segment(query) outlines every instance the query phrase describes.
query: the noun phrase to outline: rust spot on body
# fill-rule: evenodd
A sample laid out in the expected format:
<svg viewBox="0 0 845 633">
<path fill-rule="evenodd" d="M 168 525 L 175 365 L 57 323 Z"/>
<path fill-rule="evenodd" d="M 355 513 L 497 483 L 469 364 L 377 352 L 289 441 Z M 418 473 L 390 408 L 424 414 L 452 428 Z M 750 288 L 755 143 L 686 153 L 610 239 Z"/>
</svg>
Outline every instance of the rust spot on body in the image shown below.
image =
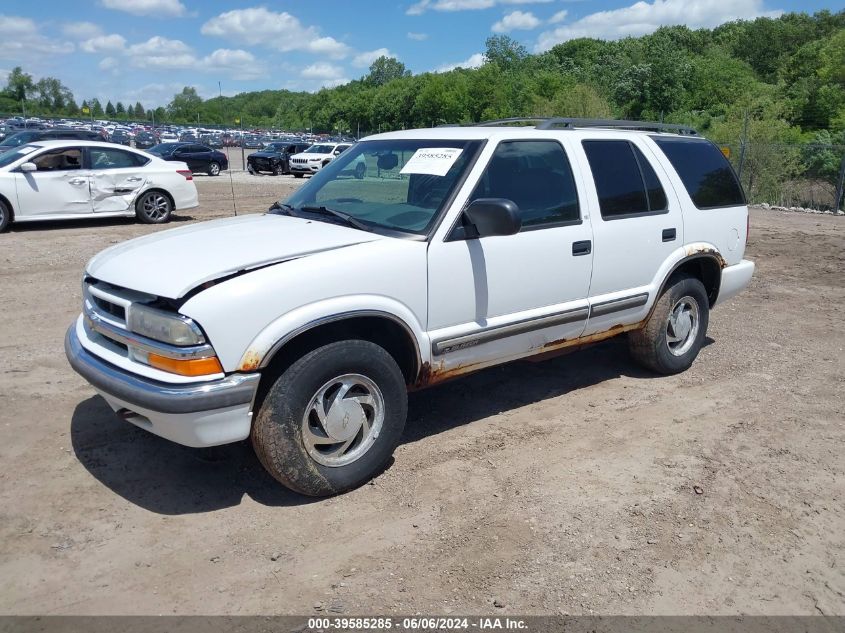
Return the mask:
<svg viewBox="0 0 845 633">
<path fill-rule="evenodd" d="M 262 358 L 258 353 L 252 350 L 247 350 L 243 357 L 240 365 L 237 371 L 244 371 L 246 372 L 253 371 L 259 368 Z"/>
<path fill-rule="evenodd" d="M 644 327 L 646 319 L 635 324 L 627 325 L 617 324 L 607 330 L 573 339 L 561 339 L 547 343 L 541 347 L 531 351 L 516 360 L 527 360 L 533 362 L 539 362 L 571 351 L 575 351 L 584 346 L 611 338 L 619 334 Z M 472 363 L 446 369 L 444 360 L 440 360 L 435 366 L 427 362 L 423 363 L 416 382 L 409 389 L 414 390 L 426 388 L 467 374 L 510 361 L 484 363 Z"/>
<path fill-rule="evenodd" d="M 692 257 L 696 255 L 710 255 L 714 257 L 722 268 L 726 268 L 727 263 L 722 255 L 715 249 L 710 247 L 693 245 L 686 247 L 685 252 L 687 257 Z"/>
</svg>

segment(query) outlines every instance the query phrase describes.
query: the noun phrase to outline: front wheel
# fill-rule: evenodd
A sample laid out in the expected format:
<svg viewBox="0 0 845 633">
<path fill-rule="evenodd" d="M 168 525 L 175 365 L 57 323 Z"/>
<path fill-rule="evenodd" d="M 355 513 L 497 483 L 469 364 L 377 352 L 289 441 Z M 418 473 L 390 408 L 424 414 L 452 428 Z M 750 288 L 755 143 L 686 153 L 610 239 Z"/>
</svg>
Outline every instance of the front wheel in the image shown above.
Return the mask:
<svg viewBox="0 0 845 633">
<path fill-rule="evenodd" d="M 709 303 L 706 291 L 700 280 L 684 275 L 672 277 L 657 303 L 644 328 L 630 332 L 628 336 L 629 348 L 634 359 L 641 365 L 658 373 L 668 375 L 682 372 L 690 367 L 702 347 L 709 321 Z"/>
<path fill-rule="evenodd" d="M 207 174 L 210 176 L 218 176 L 221 170 L 219 163 L 212 161 L 209 165 Z"/>
<path fill-rule="evenodd" d="M 354 172 L 355 178 L 360 180 L 364 178 L 366 174 L 366 163 L 360 162 L 355 166 L 355 170 Z"/>
<path fill-rule="evenodd" d="M 402 372 L 391 355 L 380 346 L 364 340 L 346 340 L 329 344 L 312 351 L 295 362 L 280 376 L 269 390 L 257 414 L 251 433 L 251 440 L 259 460 L 272 476 L 290 489 L 311 496 L 326 496 L 350 490 L 368 481 L 384 467 L 401 438 L 407 414 L 407 392 Z"/>
<path fill-rule="evenodd" d="M 169 198 L 163 193 L 159 191 L 149 191 L 141 196 L 136 203 L 136 216 L 140 222 L 147 224 L 161 224 L 169 222 L 173 207 Z"/>
<path fill-rule="evenodd" d="M 278 163 L 274 165 L 272 171 L 275 176 L 279 176 L 284 174 L 284 168 L 282 164 Z"/>
</svg>

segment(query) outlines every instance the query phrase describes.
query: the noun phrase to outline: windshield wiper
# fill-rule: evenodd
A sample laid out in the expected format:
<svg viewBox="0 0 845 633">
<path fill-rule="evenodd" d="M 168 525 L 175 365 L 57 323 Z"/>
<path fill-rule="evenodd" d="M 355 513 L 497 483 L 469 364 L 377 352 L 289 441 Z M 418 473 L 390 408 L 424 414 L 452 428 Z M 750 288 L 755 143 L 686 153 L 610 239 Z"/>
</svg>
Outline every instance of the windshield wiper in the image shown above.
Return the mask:
<svg viewBox="0 0 845 633">
<path fill-rule="evenodd" d="M 346 225 L 360 230 L 367 231 L 371 230 L 369 226 L 363 222 L 346 213 L 329 208 L 325 206 L 303 206 L 298 208 L 298 210 L 313 213 L 329 216 L 332 216 L 343 221 Z"/>
<path fill-rule="evenodd" d="M 276 214 L 293 216 L 294 207 L 286 203 L 279 202 L 277 201 L 272 204 L 268 210 L 268 213 Z"/>
</svg>

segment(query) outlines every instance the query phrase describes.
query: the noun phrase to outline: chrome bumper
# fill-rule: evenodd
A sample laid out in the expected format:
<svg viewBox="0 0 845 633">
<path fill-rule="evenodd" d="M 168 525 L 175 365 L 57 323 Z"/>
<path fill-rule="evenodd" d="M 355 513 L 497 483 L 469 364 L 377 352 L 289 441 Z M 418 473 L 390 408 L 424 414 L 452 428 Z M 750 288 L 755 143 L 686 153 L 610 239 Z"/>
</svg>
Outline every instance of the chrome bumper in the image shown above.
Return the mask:
<svg viewBox="0 0 845 633">
<path fill-rule="evenodd" d="M 71 367 L 99 391 L 125 402 L 147 410 L 169 414 L 182 414 L 208 411 L 252 403 L 260 378 L 260 374 L 233 374 L 212 382 L 185 384 L 169 384 L 142 377 L 123 370 L 102 360 L 88 351 L 80 344 L 75 324 L 68 329 L 65 339 L 65 352 Z"/>
</svg>

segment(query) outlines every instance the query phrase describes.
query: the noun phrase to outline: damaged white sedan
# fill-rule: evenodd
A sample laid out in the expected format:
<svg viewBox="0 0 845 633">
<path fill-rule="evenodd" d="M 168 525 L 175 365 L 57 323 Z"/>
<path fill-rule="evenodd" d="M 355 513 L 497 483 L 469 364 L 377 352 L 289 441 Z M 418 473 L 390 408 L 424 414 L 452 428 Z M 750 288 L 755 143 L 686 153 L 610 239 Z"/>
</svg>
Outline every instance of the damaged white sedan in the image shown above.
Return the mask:
<svg viewBox="0 0 845 633">
<path fill-rule="evenodd" d="M 146 153 L 108 143 L 61 140 L 30 143 L 0 154 L 0 233 L 12 222 L 77 219 L 95 217 L 136 217 L 142 223 L 159 224 L 168 222 L 173 211 L 193 208 L 198 205 L 197 191 L 188 165 L 163 160 Z"/>
</svg>

